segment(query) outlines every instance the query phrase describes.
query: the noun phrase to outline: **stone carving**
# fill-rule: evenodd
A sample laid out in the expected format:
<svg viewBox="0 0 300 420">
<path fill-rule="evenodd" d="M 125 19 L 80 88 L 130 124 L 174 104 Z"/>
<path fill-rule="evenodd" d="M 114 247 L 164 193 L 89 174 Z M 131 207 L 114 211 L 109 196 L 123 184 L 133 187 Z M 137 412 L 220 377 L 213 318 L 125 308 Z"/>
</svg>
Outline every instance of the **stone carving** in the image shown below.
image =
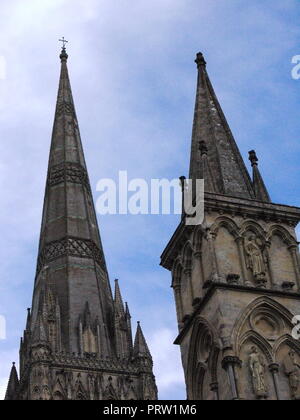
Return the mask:
<svg viewBox="0 0 300 420">
<path fill-rule="evenodd" d="M 49 186 L 54 186 L 59 184 L 63 182 L 70 182 L 84 185 L 90 192 L 90 186 L 86 169 L 79 164 L 74 162 L 65 162 L 52 167 L 51 166 L 48 177 L 48 182 L 47 180 Z"/>
<path fill-rule="evenodd" d="M 252 378 L 253 387 L 255 395 L 259 398 L 263 398 L 267 396 L 267 388 L 265 380 L 265 365 L 263 360 L 258 351 L 257 346 L 251 346 L 251 352 L 249 358 L 249 365 Z"/>
<path fill-rule="evenodd" d="M 295 400 L 300 400 L 300 365 L 299 361 L 297 361 L 296 357 L 296 353 L 292 350 L 291 350 L 286 358 L 285 357 L 284 364 L 284 368 L 285 372 L 289 379 L 289 383 L 292 397 Z"/>
<path fill-rule="evenodd" d="M 295 283 L 293 282 L 288 281 L 284 281 L 283 283 L 282 281 L 282 289 L 286 291 L 292 291 L 295 285 Z"/>
<path fill-rule="evenodd" d="M 76 256 L 82 258 L 92 258 L 99 263 L 99 265 L 105 270 L 105 264 L 104 260 L 103 251 L 91 240 L 68 237 L 63 239 L 59 241 L 54 241 L 49 243 L 44 247 L 40 253 L 38 258 L 37 271 L 37 275 L 41 270 L 44 265 L 51 261 L 66 255 Z"/>
<path fill-rule="evenodd" d="M 264 258 L 261 248 L 261 244 L 259 239 L 254 236 L 256 235 L 249 235 L 245 242 L 245 249 L 247 256 L 247 266 L 253 273 L 255 279 L 258 285 L 263 286 L 266 282 L 266 270 Z"/>
<path fill-rule="evenodd" d="M 228 274 L 226 278 L 228 284 L 235 285 L 239 284 L 240 276 L 239 274 L 235 274 L 231 273 L 233 274 Z"/>
<path fill-rule="evenodd" d="M 57 104 L 56 113 L 56 117 L 58 117 L 64 114 L 71 115 L 74 117 L 75 117 L 75 112 L 73 104 L 69 103 L 68 103 L 65 101 L 61 101 L 61 102 Z"/>
</svg>

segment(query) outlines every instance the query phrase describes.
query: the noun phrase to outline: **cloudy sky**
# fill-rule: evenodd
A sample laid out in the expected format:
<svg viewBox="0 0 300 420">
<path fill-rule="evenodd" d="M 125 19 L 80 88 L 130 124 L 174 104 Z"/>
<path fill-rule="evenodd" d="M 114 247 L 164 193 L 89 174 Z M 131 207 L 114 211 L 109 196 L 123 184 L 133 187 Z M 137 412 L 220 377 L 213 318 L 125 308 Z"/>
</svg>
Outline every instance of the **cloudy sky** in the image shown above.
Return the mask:
<svg viewBox="0 0 300 420">
<path fill-rule="evenodd" d="M 95 198 L 97 200 L 96 183 L 101 178 L 117 178 L 119 170 L 127 170 L 130 178 L 174 178 L 188 173 L 189 153 L 196 80 L 195 54 L 200 50 L 205 54 L 211 79 L 242 153 L 246 159 L 248 150 L 255 148 L 260 159 L 260 167 L 274 202 L 300 205 L 299 157 L 300 153 L 299 116 L 300 81 L 291 77 L 292 57 L 300 54 L 300 2 L 296 0 L 150 0 L 2 0 L 0 7 L 1 38 L 0 47 L 0 134 L 1 144 L 0 163 L 1 219 L 0 312 L 7 319 L 7 340 L 0 340 L 0 399 L 4 395 L 11 362 L 18 359 L 19 339 L 25 324 L 26 308 L 30 306 L 35 268 L 47 164 L 59 73 L 59 37 L 64 36 L 68 39 L 69 69 L 85 153 Z M 134 322 L 141 321 L 153 355 L 160 399 L 185 399 L 185 389 L 178 348 L 172 344 L 176 334 L 176 321 L 169 273 L 159 267 L 160 255 L 178 223 L 178 216 L 101 216 L 99 222 L 111 279 L 119 278 L 124 299 L 129 302 Z"/>
</svg>

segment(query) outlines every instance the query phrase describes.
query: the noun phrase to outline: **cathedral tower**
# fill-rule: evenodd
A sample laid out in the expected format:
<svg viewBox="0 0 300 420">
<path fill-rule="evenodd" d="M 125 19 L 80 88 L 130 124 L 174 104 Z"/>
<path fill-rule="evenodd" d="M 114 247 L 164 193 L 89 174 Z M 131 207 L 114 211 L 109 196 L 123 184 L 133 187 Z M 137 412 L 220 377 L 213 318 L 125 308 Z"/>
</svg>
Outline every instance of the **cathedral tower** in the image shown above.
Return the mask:
<svg viewBox="0 0 300 420">
<path fill-rule="evenodd" d="M 52 138 L 42 220 L 37 267 L 34 287 L 32 308 L 28 310 L 27 322 L 20 348 L 20 380 L 14 365 L 11 374 L 5 399 L 36 400 L 100 400 L 105 399 L 124 400 L 128 399 L 141 400 L 158 398 L 152 367 L 152 359 L 139 323 L 134 343 L 132 339 L 131 318 L 127 304 L 124 306 L 118 282 L 115 282 L 115 295 L 112 294 L 95 212 L 90 184 L 85 162 L 67 68 L 68 55 L 64 46 L 61 53 L 61 71 Z"/>
<path fill-rule="evenodd" d="M 204 221 L 200 226 L 187 225 L 185 214 L 163 253 L 161 259 L 161 265 L 171 271 L 177 313 L 179 334 L 174 343 L 180 345 L 188 399 L 205 400 L 258 399 L 281 400 L 300 399 L 300 342 L 293 337 L 293 317 L 300 314 L 300 263 L 295 228 L 300 219 L 300 208 L 272 203 L 258 167 L 258 159 L 254 150 L 248 152 L 254 174 L 250 177 L 213 89 L 206 70 L 206 62 L 200 52 L 196 59 L 198 70 L 198 79 L 190 161 L 190 180 L 204 179 L 205 186 L 204 201 Z"/>
</svg>

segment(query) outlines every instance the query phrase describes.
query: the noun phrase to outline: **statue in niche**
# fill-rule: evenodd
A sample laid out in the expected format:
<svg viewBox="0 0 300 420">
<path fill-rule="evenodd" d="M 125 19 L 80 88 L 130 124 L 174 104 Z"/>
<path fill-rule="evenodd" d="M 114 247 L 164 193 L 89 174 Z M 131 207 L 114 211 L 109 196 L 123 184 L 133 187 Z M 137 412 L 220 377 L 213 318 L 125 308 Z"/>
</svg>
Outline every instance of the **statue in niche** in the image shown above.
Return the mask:
<svg viewBox="0 0 300 420">
<path fill-rule="evenodd" d="M 245 249 L 247 256 L 248 263 L 247 265 L 249 269 L 251 269 L 256 280 L 260 285 L 266 282 L 265 278 L 266 274 L 266 270 L 264 258 L 261 248 L 261 241 L 253 235 L 249 235 L 245 242 Z"/>
<path fill-rule="evenodd" d="M 265 363 L 260 355 L 256 346 L 251 346 L 251 352 L 249 358 L 249 365 L 252 378 L 253 386 L 255 394 L 258 398 L 263 398 L 267 396 L 267 388 L 265 380 Z"/>
<path fill-rule="evenodd" d="M 288 354 L 288 355 L 284 360 L 284 368 L 285 372 L 289 379 L 290 388 L 292 397 L 295 400 L 300 400 L 300 364 L 297 360 L 295 351 L 291 350 Z"/>
</svg>

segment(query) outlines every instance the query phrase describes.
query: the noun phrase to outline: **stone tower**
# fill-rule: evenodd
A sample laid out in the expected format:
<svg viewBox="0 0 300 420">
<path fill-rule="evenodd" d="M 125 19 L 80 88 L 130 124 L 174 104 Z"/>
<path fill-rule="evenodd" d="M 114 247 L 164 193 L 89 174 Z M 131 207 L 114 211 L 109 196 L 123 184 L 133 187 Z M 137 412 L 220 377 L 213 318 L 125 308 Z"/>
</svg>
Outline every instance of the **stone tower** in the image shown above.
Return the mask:
<svg viewBox="0 0 300 420">
<path fill-rule="evenodd" d="M 300 342 L 292 337 L 294 315 L 300 314 L 300 263 L 295 228 L 300 218 L 300 208 L 272 203 L 258 168 L 258 161 L 255 151 L 248 152 L 254 174 L 251 179 L 247 170 L 208 77 L 204 57 L 200 52 L 196 60 L 198 71 L 198 80 L 192 139 L 190 167 L 190 180 L 204 179 L 205 185 L 204 202 L 204 222 L 199 226 L 188 226 L 184 213 L 182 220 L 163 253 L 160 264 L 171 272 L 177 312 L 179 333 L 175 343 L 180 345 L 188 399 L 203 400 L 259 399 L 280 400 L 300 399 Z"/>
<path fill-rule="evenodd" d="M 64 46 L 61 53 L 61 71 L 50 154 L 42 220 L 37 267 L 33 296 L 32 309 L 28 311 L 26 327 L 20 348 L 20 381 L 13 365 L 5 399 L 34 400 L 144 400 L 157 398 L 157 391 L 152 369 L 152 358 L 139 323 L 134 343 L 132 339 L 131 318 L 127 304 L 123 305 L 118 280 L 115 284 L 115 296 L 112 295 L 89 182 L 67 68 L 67 54 Z"/>
</svg>

